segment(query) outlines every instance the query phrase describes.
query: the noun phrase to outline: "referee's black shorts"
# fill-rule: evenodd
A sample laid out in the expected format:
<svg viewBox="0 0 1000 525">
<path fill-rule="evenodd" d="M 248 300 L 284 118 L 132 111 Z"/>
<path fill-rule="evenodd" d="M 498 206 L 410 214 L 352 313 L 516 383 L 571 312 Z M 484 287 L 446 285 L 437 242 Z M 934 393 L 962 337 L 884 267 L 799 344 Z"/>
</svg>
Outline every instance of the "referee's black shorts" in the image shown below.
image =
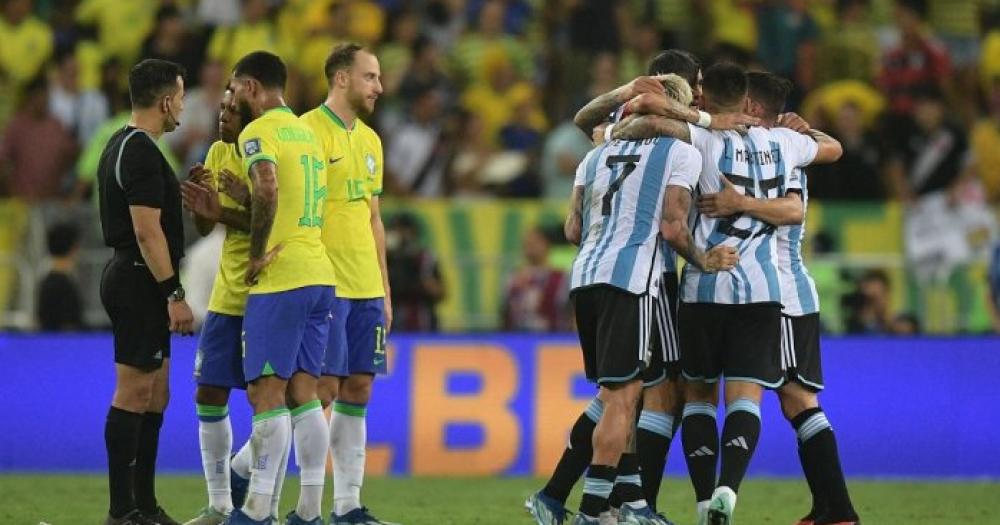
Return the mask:
<svg viewBox="0 0 1000 525">
<path fill-rule="evenodd" d="M 159 369 L 165 359 L 170 357 L 169 319 L 166 301 L 155 279 L 138 253 L 118 251 L 105 268 L 101 282 L 101 297 L 102 303 L 111 320 L 114 338 L 115 362 L 148 371 Z"/>
<path fill-rule="evenodd" d="M 585 373 L 588 380 L 602 385 L 626 383 L 635 379 L 641 379 L 641 375 L 648 365 L 650 356 L 649 345 L 651 334 L 654 329 L 653 310 L 654 299 L 650 294 L 636 295 L 615 287 L 602 284 L 576 290 L 572 294 L 578 333 L 583 353 Z"/>
</svg>

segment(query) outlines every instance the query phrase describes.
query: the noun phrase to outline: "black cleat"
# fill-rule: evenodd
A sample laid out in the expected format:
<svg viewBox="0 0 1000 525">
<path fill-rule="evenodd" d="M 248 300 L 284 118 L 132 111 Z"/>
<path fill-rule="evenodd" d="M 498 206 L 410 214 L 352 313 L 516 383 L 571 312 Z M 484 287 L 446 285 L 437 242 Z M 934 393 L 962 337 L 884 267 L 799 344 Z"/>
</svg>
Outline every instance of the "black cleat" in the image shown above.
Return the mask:
<svg viewBox="0 0 1000 525">
<path fill-rule="evenodd" d="M 158 506 L 153 513 L 144 513 L 144 515 L 150 524 L 155 525 L 181 525 L 181 524 L 169 516 L 162 507 Z"/>
<path fill-rule="evenodd" d="M 114 518 L 109 515 L 105 520 L 104 525 L 155 525 L 137 509 L 132 511 L 120 518 Z"/>
</svg>

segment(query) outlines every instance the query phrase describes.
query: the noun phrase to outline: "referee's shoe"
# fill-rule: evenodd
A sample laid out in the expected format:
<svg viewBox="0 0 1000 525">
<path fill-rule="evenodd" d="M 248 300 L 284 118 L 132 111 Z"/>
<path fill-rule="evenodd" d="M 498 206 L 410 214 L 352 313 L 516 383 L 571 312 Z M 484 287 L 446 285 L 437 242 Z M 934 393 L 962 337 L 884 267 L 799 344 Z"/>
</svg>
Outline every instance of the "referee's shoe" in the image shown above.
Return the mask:
<svg viewBox="0 0 1000 525">
<path fill-rule="evenodd" d="M 181 525 L 181 524 L 169 516 L 162 507 L 157 507 L 154 513 L 145 513 L 144 516 L 152 525 Z"/>
<path fill-rule="evenodd" d="M 120 518 L 115 519 L 109 515 L 103 525 L 154 525 L 154 522 L 151 521 L 138 510 L 134 510 Z"/>
</svg>

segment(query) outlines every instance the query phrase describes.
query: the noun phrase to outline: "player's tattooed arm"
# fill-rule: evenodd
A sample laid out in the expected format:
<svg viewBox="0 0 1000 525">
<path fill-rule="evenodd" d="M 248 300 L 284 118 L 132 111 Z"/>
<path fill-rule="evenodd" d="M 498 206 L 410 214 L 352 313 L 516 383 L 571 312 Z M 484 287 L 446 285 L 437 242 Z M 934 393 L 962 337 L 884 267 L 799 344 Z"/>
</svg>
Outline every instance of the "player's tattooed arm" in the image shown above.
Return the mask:
<svg viewBox="0 0 1000 525">
<path fill-rule="evenodd" d="M 266 251 L 268 241 L 274 222 L 277 209 L 278 188 L 276 168 L 275 162 L 264 160 L 253 163 L 250 169 L 250 177 L 252 185 L 250 232 L 250 260 L 247 271 L 246 282 L 251 285 L 256 284 L 258 276 L 265 266 L 274 259 L 281 247 L 277 246 L 269 252 Z"/>
<path fill-rule="evenodd" d="M 249 211 L 223 207 L 220 213 L 219 222 L 229 227 L 246 232 L 250 232 L 251 228 L 251 212 Z"/>
<path fill-rule="evenodd" d="M 628 83 L 619 87 L 612 91 L 599 96 L 591 101 L 578 111 L 574 118 L 575 123 L 588 137 L 592 135 L 594 127 L 607 120 L 609 114 L 620 105 L 643 93 L 665 93 L 664 87 L 656 77 L 640 76 Z"/>
<path fill-rule="evenodd" d="M 634 140 L 664 136 L 672 137 L 690 143 L 691 139 L 691 134 L 687 123 L 672 119 L 654 115 L 630 115 L 614 126 L 612 133 L 612 139 Z"/>
<path fill-rule="evenodd" d="M 660 229 L 662 235 L 676 252 L 691 264 L 705 272 L 714 272 L 728 270 L 734 267 L 739 261 L 739 256 L 735 248 L 727 246 L 716 246 L 706 253 L 696 246 L 692 233 L 688 225 L 687 220 L 692 201 L 691 190 L 681 186 L 671 185 L 667 187 Z"/>
<path fill-rule="evenodd" d="M 839 160 L 843 153 L 843 149 L 841 143 L 820 130 L 815 129 L 811 129 L 808 133 L 817 143 L 819 147 L 816 156 L 811 164 L 826 164 L 835 162 Z"/>
<path fill-rule="evenodd" d="M 567 240 L 575 245 L 579 245 L 581 240 L 582 224 L 582 212 L 583 190 L 583 186 L 575 186 L 571 197 L 570 210 L 564 225 L 564 234 Z"/>
<path fill-rule="evenodd" d="M 628 108 L 630 113 L 646 115 L 656 115 L 697 125 L 702 120 L 702 112 L 671 98 L 665 96 L 646 93 L 637 96 L 629 101 Z M 760 124 L 760 119 L 738 112 L 726 113 L 711 114 L 708 124 L 700 124 L 710 130 L 733 130 L 744 133 L 748 126 L 755 126 Z"/>
</svg>

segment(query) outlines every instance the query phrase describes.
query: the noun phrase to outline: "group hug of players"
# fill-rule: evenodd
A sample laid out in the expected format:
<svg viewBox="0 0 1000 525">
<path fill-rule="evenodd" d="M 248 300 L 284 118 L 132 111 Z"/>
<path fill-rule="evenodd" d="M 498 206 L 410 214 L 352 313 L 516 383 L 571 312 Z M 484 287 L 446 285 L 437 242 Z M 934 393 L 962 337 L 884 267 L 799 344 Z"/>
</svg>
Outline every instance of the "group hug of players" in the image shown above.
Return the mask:
<svg viewBox="0 0 1000 525">
<path fill-rule="evenodd" d="M 576 115 L 576 124 L 598 144 L 579 164 L 564 234 L 580 248 L 572 266 L 571 291 L 586 374 L 600 389 L 571 429 L 568 445 L 548 483 L 524 503 L 538 524 L 671 524 L 655 507 L 669 446 L 678 429 L 696 499 L 699 525 L 731 525 L 739 489 L 760 436 L 760 403 L 764 389 L 776 390 L 783 412 L 797 434 L 799 458 L 812 495 L 812 508 L 797 525 L 860 524 L 848 494 L 832 428 L 816 397 L 823 387 L 819 343 L 819 303 L 815 285 L 803 264 L 801 252 L 807 197 L 805 165 L 835 162 L 843 152 L 839 143 L 793 114 L 782 114 L 792 84 L 781 77 L 722 62 L 702 70 L 698 58 L 682 50 L 666 50 L 652 60 L 648 74 L 591 101 Z M 565 507 L 567 496 L 580 476 L 585 479 L 579 512 L 573 516 Z M 720 433 L 717 423 L 721 382 L 726 415 Z M 678 279 L 676 254 L 687 261 Z"/>
</svg>

